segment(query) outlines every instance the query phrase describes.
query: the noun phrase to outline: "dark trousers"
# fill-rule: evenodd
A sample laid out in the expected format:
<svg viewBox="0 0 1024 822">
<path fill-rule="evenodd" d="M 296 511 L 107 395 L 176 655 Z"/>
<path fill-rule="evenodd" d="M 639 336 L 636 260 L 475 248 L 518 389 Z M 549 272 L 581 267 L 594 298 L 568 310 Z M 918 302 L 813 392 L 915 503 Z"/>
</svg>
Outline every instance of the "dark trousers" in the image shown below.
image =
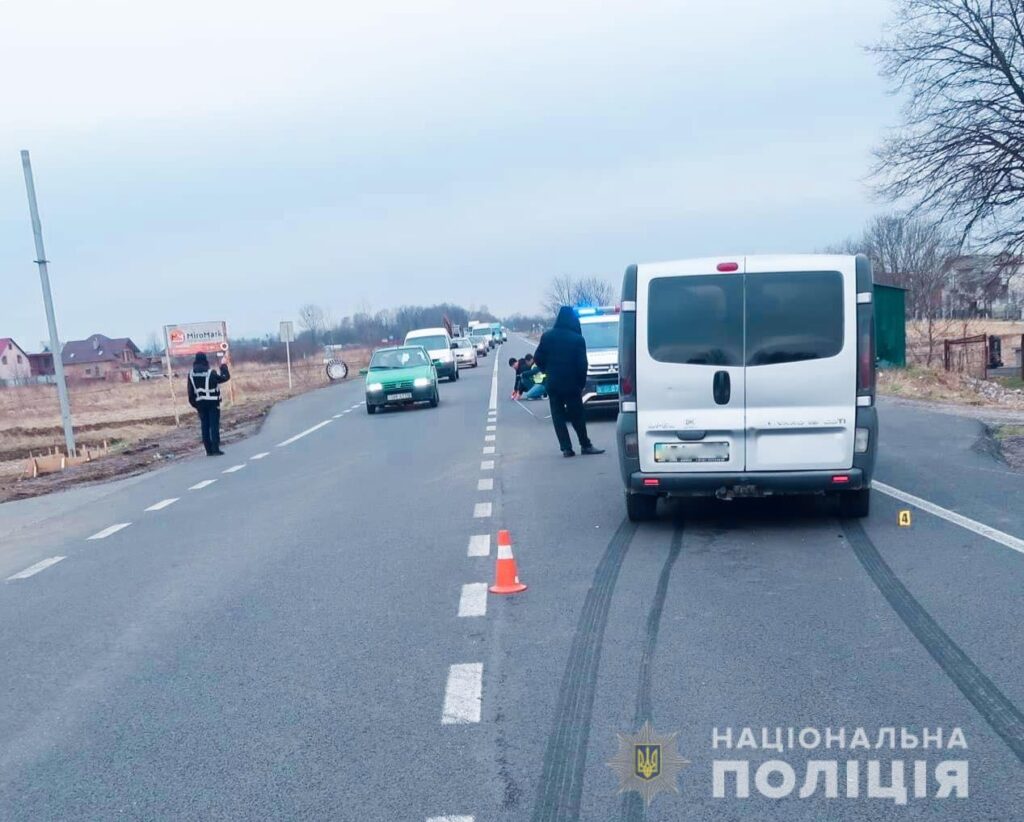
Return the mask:
<svg viewBox="0 0 1024 822">
<path fill-rule="evenodd" d="M 218 403 L 206 401 L 200 401 L 197 410 L 200 421 L 202 440 L 207 454 L 211 454 L 220 449 L 220 408 Z"/>
<path fill-rule="evenodd" d="M 562 451 L 572 450 L 572 443 L 566 423 L 571 423 L 577 435 L 581 449 L 591 445 L 587 432 L 581 393 L 577 392 L 562 393 L 549 387 L 548 391 L 552 422 Z"/>
</svg>

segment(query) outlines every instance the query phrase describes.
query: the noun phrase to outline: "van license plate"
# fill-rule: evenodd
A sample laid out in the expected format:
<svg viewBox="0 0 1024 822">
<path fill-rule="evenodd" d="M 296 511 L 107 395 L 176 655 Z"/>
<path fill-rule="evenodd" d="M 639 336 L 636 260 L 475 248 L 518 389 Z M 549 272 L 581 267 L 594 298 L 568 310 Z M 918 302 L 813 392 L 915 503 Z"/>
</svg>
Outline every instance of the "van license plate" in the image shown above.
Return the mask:
<svg viewBox="0 0 1024 822">
<path fill-rule="evenodd" d="M 613 394 L 618 392 L 618 385 L 615 383 L 610 383 L 608 384 L 598 384 L 596 393 L 600 395 L 607 394 Z"/>
<path fill-rule="evenodd" d="M 729 442 L 698 442 L 696 443 L 655 443 L 655 463 L 696 463 L 729 462 Z"/>
<path fill-rule="evenodd" d="M 413 398 L 411 392 L 404 392 L 402 393 L 395 393 L 387 395 L 387 401 L 409 400 Z"/>
</svg>

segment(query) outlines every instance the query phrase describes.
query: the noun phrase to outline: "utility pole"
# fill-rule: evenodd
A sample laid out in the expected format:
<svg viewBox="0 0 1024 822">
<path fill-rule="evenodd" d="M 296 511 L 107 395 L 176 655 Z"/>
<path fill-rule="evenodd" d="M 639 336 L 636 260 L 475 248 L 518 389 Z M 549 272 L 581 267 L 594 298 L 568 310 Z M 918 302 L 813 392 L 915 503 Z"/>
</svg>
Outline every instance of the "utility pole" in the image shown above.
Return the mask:
<svg viewBox="0 0 1024 822">
<path fill-rule="evenodd" d="M 21 156 L 29 205 L 37 259 L 35 261 L 38 266 L 49 332 L 50 348 L 53 355 L 54 368 L 68 457 L 76 456 L 76 448 L 72 423 L 69 399 L 62 360 L 62 353 L 57 330 L 48 271 L 48 263 L 45 253 L 29 152 L 22 149 Z"/>
</svg>

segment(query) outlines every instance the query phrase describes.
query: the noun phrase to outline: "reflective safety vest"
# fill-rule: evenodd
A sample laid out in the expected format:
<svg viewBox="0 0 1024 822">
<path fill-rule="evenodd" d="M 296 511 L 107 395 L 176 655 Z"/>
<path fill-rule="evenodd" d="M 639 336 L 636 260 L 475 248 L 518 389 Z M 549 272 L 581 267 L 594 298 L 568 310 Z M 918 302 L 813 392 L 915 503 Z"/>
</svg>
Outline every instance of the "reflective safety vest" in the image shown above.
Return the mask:
<svg viewBox="0 0 1024 822">
<path fill-rule="evenodd" d="M 211 388 L 210 383 L 213 372 L 212 369 L 201 373 L 190 372 L 189 379 L 193 389 L 196 401 L 211 401 L 215 402 L 220 401 L 221 396 L 219 387 L 215 386 Z M 202 387 L 200 387 L 200 381 L 202 381 Z"/>
</svg>

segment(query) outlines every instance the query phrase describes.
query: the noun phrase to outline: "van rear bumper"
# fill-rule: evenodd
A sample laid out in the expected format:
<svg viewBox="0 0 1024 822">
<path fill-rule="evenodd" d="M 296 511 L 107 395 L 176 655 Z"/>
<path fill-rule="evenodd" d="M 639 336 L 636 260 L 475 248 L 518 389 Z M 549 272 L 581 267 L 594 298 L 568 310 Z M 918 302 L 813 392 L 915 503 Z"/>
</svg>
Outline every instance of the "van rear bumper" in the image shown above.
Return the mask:
<svg viewBox="0 0 1024 822">
<path fill-rule="evenodd" d="M 869 483 L 860 467 L 842 470 L 815 471 L 715 473 L 652 473 L 634 472 L 629 475 L 628 492 L 650 495 L 742 497 L 754 497 L 791 494 L 811 494 L 862 489 Z M 835 482 L 835 477 L 846 477 L 847 481 Z"/>
</svg>

